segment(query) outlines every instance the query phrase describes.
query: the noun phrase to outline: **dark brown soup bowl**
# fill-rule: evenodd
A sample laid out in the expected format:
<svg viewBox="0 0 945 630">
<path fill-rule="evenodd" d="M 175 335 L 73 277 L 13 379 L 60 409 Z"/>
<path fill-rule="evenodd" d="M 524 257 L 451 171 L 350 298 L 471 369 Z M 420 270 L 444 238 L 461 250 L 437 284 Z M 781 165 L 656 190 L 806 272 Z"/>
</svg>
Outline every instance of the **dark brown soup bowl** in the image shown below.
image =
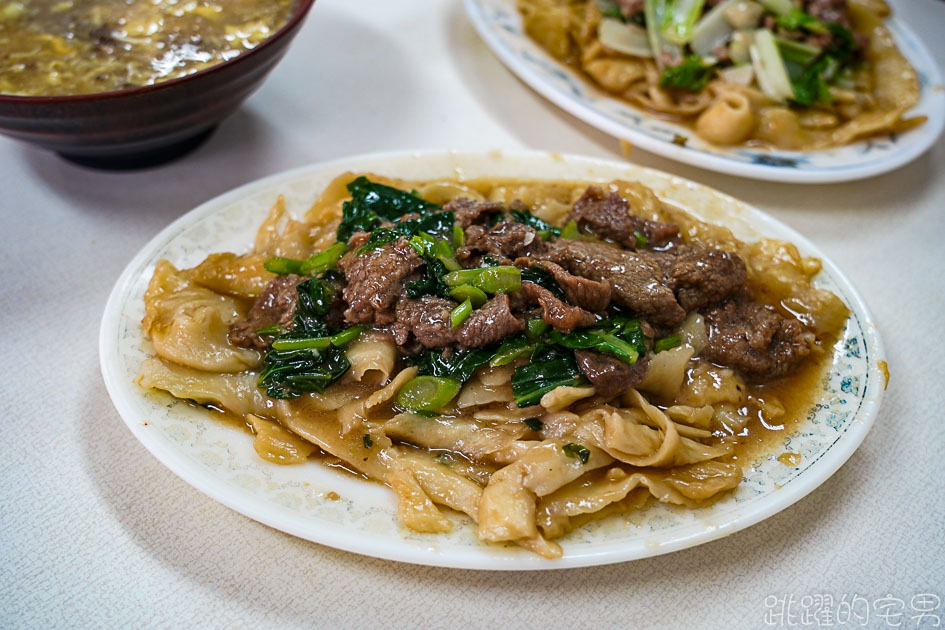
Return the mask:
<svg viewBox="0 0 945 630">
<path fill-rule="evenodd" d="M 67 159 L 91 167 L 110 169 L 144 168 L 171 160 L 193 149 L 208 137 L 218 123 L 237 109 L 258 87 L 283 56 L 315 0 L 301 0 L 286 25 L 256 47 L 232 59 L 187 76 L 148 86 L 84 95 L 46 97 L 0 96 L 0 133 L 57 152 Z"/>
</svg>

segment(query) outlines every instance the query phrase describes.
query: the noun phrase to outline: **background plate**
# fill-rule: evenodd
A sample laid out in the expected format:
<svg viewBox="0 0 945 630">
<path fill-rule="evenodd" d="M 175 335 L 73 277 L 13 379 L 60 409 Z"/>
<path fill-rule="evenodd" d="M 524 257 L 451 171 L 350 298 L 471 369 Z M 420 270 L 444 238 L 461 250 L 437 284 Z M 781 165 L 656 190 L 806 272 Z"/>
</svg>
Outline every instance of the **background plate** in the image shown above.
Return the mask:
<svg viewBox="0 0 945 630">
<path fill-rule="evenodd" d="M 570 67 L 558 61 L 524 34 L 515 0 L 464 0 L 466 12 L 481 37 L 505 65 L 527 84 L 559 107 L 604 132 L 667 158 L 727 174 L 778 182 L 815 183 L 836 182 L 862 179 L 893 170 L 917 158 L 935 142 L 945 126 L 945 86 L 935 63 L 916 35 L 895 17 L 885 20 L 900 49 L 916 70 L 920 81 L 920 101 L 907 115 L 927 115 L 926 123 L 905 133 L 871 139 L 827 150 L 803 152 L 745 147 L 720 147 L 703 141 L 687 127 L 662 120 L 607 94 Z M 672 142 L 679 135 L 688 139 L 684 146 Z"/>
<path fill-rule="evenodd" d="M 865 305 L 847 279 L 808 240 L 763 213 L 714 190 L 668 174 L 618 162 L 533 152 L 509 154 L 495 152 L 486 154 L 433 153 L 372 155 L 301 168 L 251 183 L 199 206 L 163 230 L 135 257 L 121 275 L 107 302 L 100 333 L 100 363 L 110 397 L 133 434 L 165 465 L 198 490 L 253 519 L 308 540 L 367 555 L 413 563 L 462 568 L 507 570 L 564 568 L 618 562 L 674 551 L 724 536 L 772 515 L 808 494 L 841 466 L 861 443 L 876 416 L 885 384 L 877 362 L 884 358 L 881 341 Z M 833 355 L 822 395 L 795 435 L 786 438 L 778 448 L 745 468 L 743 481 L 735 492 L 710 507 L 689 511 L 660 503 L 632 516 L 611 518 L 581 527 L 562 540 L 564 558 L 548 561 L 512 545 L 486 545 L 478 542 L 471 519 L 452 514 L 456 529 L 442 536 L 410 533 L 398 522 L 394 495 L 383 486 L 350 477 L 315 463 L 284 467 L 265 462 L 254 453 L 250 435 L 212 419 L 206 411 L 157 392 L 145 391 L 134 384 L 142 361 L 152 353 L 142 333 L 143 295 L 158 259 L 167 258 L 179 267 L 194 266 L 212 252 L 249 250 L 258 226 L 279 194 L 285 195 L 290 212 L 301 215 L 330 180 L 346 170 L 367 171 L 411 179 L 501 177 L 585 180 L 632 179 L 648 184 L 659 196 L 708 221 L 723 222 L 745 241 L 767 236 L 794 242 L 804 255 L 820 256 L 825 263 L 816 284 L 838 294 L 852 311 Z M 802 454 L 802 463 L 796 469 L 779 463 L 775 456 L 785 450 Z M 333 501 L 325 496 L 332 491 L 341 497 Z"/>
</svg>

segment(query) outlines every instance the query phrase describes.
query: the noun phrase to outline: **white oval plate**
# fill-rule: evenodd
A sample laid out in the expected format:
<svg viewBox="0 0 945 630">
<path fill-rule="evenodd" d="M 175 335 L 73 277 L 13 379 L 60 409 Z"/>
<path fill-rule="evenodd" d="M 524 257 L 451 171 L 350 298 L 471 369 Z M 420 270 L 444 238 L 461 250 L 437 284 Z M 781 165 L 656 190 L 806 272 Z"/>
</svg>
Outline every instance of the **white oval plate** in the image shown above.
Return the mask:
<svg viewBox="0 0 945 630">
<path fill-rule="evenodd" d="M 723 173 L 769 181 L 807 183 L 841 182 L 866 178 L 893 170 L 917 158 L 933 145 L 945 126 L 945 88 L 936 64 L 917 36 L 895 17 L 886 21 L 900 49 L 916 70 L 920 81 L 920 101 L 908 114 L 928 116 L 924 124 L 905 133 L 875 138 L 828 150 L 802 152 L 748 147 L 725 147 L 713 145 L 699 138 L 687 127 L 660 119 L 630 105 L 597 88 L 572 68 L 558 61 L 524 34 L 515 0 L 464 0 L 466 12 L 480 36 L 505 65 L 527 84 L 562 109 L 604 132 L 667 158 Z M 682 146 L 673 141 L 678 135 L 688 139 Z"/>
<path fill-rule="evenodd" d="M 865 305 L 849 282 L 808 240 L 763 213 L 714 190 L 665 173 L 612 161 L 532 152 L 509 154 L 495 152 L 486 154 L 433 153 L 372 155 L 301 168 L 251 183 L 201 205 L 163 230 L 135 257 L 121 275 L 108 300 L 99 334 L 101 367 L 109 394 L 132 433 L 166 466 L 200 491 L 253 519 L 308 540 L 367 555 L 413 563 L 463 568 L 508 570 L 565 568 L 618 562 L 674 551 L 724 536 L 773 515 L 808 494 L 839 468 L 862 442 L 876 415 L 885 387 L 877 364 L 884 356 L 880 338 Z M 823 385 L 824 392 L 797 434 L 787 438 L 772 454 L 751 463 L 736 491 L 710 507 L 690 511 L 659 503 L 636 515 L 606 519 L 580 528 L 561 541 L 565 556 L 553 562 L 512 546 L 480 544 L 470 518 L 452 515 L 457 527 L 445 536 L 409 533 L 398 521 L 394 494 L 381 485 L 356 479 L 313 462 L 288 468 L 264 462 L 254 452 L 250 435 L 213 420 L 205 410 L 135 385 L 141 362 L 152 353 L 142 331 L 143 295 L 158 259 L 167 258 L 180 268 L 196 265 L 212 252 L 249 250 L 256 230 L 279 193 L 285 195 L 290 211 L 301 215 L 330 180 L 346 170 L 372 172 L 411 179 L 505 177 L 607 181 L 617 177 L 645 182 L 661 196 L 697 216 L 728 225 L 743 240 L 768 236 L 794 242 L 804 254 L 822 257 L 825 266 L 816 283 L 838 294 L 852 309 Z M 802 454 L 802 465 L 793 469 L 778 462 L 775 455 L 785 451 Z M 341 496 L 334 502 L 325 496 L 331 491 Z"/>
</svg>

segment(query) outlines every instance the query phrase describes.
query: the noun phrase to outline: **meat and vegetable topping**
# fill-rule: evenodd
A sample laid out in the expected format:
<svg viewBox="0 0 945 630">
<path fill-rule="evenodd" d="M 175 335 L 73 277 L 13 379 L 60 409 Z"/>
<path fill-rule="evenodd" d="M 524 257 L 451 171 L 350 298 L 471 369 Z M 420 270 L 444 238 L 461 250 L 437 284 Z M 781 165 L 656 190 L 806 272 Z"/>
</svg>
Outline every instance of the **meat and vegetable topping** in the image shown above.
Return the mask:
<svg viewBox="0 0 945 630">
<path fill-rule="evenodd" d="M 405 362 L 418 366 L 419 378 L 434 377 L 455 393 L 480 365 L 514 365 L 511 385 L 519 407 L 534 404 L 542 395 L 562 385 L 593 385 L 597 396 L 608 400 L 639 384 L 646 375 L 650 356 L 679 344 L 677 329 L 690 313 L 703 314 L 708 335 L 702 358 L 733 368 L 749 379 L 762 381 L 787 375 L 810 353 L 816 337 L 798 320 L 753 299 L 745 262 L 737 253 L 684 241 L 677 225 L 637 216 L 625 197 L 592 185 L 575 202 L 562 229 L 535 217 L 520 201 L 508 205 L 457 198 L 442 206 L 407 192 L 359 177 L 347 185 L 352 200 L 345 202 L 336 244 L 306 260 L 270 259 L 266 268 L 278 274 L 244 317 L 230 326 L 229 341 L 246 348 L 269 349 L 260 381 L 271 397 L 296 397 L 307 391 L 322 391 L 345 373 L 349 366 L 341 348 L 369 327 L 393 337 Z"/>
</svg>

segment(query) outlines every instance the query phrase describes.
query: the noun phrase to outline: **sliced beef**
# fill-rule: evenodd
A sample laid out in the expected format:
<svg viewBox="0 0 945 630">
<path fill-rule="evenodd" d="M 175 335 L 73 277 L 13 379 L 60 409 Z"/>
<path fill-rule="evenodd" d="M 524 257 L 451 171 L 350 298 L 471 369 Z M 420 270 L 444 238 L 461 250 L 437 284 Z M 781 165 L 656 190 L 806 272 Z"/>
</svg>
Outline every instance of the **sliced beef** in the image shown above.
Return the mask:
<svg viewBox="0 0 945 630">
<path fill-rule="evenodd" d="M 508 294 L 498 294 L 469 316 L 460 328 L 456 337 L 460 344 L 467 347 L 482 347 L 494 344 L 510 336 L 524 331 L 525 325 L 511 314 Z"/>
<path fill-rule="evenodd" d="M 575 350 L 575 356 L 579 369 L 595 388 L 598 395 L 608 398 L 612 398 L 637 385 L 642 381 L 647 369 L 647 360 L 645 356 L 641 356 L 635 364 L 631 365 L 613 357 L 594 350 Z"/>
<path fill-rule="evenodd" d="M 599 282 L 582 277 L 573 275 L 557 264 L 550 261 L 522 258 L 515 261 L 516 266 L 538 266 L 548 271 L 552 276 L 564 293 L 568 302 L 589 311 L 596 312 L 604 311 L 611 299 L 611 288 L 607 281 Z"/>
<path fill-rule="evenodd" d="M 837 23 L 849 28 L 850 22 L 847 11 L 847 4 L 846 0 L 805 0 L 804 5 L 804 10 L 808 13 L 822 22 L 829 23 Z"/>
<path fill-rule="evenodd" d="M 497 214 L 501 214 L 505 212 L 505 208 L 502 204 L 493 202 L 481 202 L 475 201 L 465 198 L 459 198 L 449 201 L 443 208 L 444 211 L 453 211 L 456 220 L 464 230 L 470 226 L 479 224 L 486 223 L 491 216 Z"/>
<path fill-rule="evenodd" d="M 678 254 L 672 257 L 672 264 L 668 276 L 678 302 L 687 312 L 700 309 L 717 303 L 735 294 L 745 283 L 747 276 L 746 264 L 738 255 L 727 251 L 693 246 L 681 250 Z"/>
<path fill-rule="evenodd" d="M 410 299 L 404 298 L 399 300 L 396 307 L 396 323 L 391 328 L 396 342 L 401 345 L 406 344 L 408 335 L 412 333 L 421 345 L 428 348 L 442 347 L 455 343 L 455 335 L 451 328 L 450 314 L 454 304 L 447 299 L 431 296 L 425 296 L 418 299 Z"/>
<path fill-rule="evenodd" d="M 462 261 L 470 259 L 477 254 L 482 255 L 490 255 L 498 261 L 506 263 L 517 258 L 542 253 L 545 249 L 545 243 L 538 235 L 534 228 L 514 221 L 505 220 L 490 228 L 474 225 L 466 229 L 466 245 L 457 251 L 457 257 Z"/>
<path fill-rule="evenodd" d="M 628 18 L 636 14 L 641 13 L 644 9 L 644 0 L 617 0 L 617 4 L 624 16 Z"/>
<path fill-rule="evenodd" d="M 540 285 L 525 281 L 522 285 L 520 293 L 528 302 L 538 304 L 542 310 L 542 319 L 557 330 L 567 333 L 575 329 L 590 326 L 596 321 L 596 317 L 591 313 L 579 307 L 567 304 L 555 297 L 553 293 Z"/>
<path fill-rule="evenodd" d="M 339 261 L 338 266 L 343 272 L 348 283 L 343 292 L 343 296 L 348 305 L 345 315 L 346 323 L 353 324 L 375 322 L 381 324 L 392 323 L 395 319 L 393 307 L 404 291 L 405 281 L 410 274 L 424 263 L 408 243 L 405 238 L 401 237 L 389 244 L 358 256 L 355 247 Z"/>
<path fill-rule="evenodd" d="M 649 244 L 655 246 L 665 245 L 679 236 L 678 226 L 650 220 L 629 214 L 630 210 L 627 201 L 614 192 L 605 193 L 600 187 L 590 186 L 574 205 L 568 219 L 576 221 L 578 225 L 599 237 L 617 242 L 629 249 L 636 249 L 637 245 L 636 231 L 645 236 Z"/>
<path fill-rule="evenodd" d="M 542 257 L 560 265 L 573 274 L 599 282 L 607 281 L 612 289 L 611 300 L 659 326 L 676 326 L 685 319 L 686 312 L 678 303 L 662 267 L 638 253 L 623 250 L 606 244 L 584 241 L 558 239 Z"/>
<path fill-rule="evenodd" d="M 711 361 L 737 369 L 745 375 L 755 380 L 767 380 L 788 374 L 810 353 L 814 337 L 798 321 L 787 318 L 768 306 L 745 300 L 733 300 L 704 311 L 705 321 L 708 337 L 708 342 L 701 355 Z"/>
<path fill-rule="evenodd" d="M 242 347 L 263 350 L 267 349 L 267 343 L 256 333 L 259 329 L 276 324 L 287 326 L 293 321 L 298 302 L 297 286 L 309 278 L 297 275 L 290 274 L 275 277 L 267 286 L 263 293 L 257 297 L 245 318 L 233 323 L 228 332 L 228 338 L 231 343 Z"/>
</svg>

